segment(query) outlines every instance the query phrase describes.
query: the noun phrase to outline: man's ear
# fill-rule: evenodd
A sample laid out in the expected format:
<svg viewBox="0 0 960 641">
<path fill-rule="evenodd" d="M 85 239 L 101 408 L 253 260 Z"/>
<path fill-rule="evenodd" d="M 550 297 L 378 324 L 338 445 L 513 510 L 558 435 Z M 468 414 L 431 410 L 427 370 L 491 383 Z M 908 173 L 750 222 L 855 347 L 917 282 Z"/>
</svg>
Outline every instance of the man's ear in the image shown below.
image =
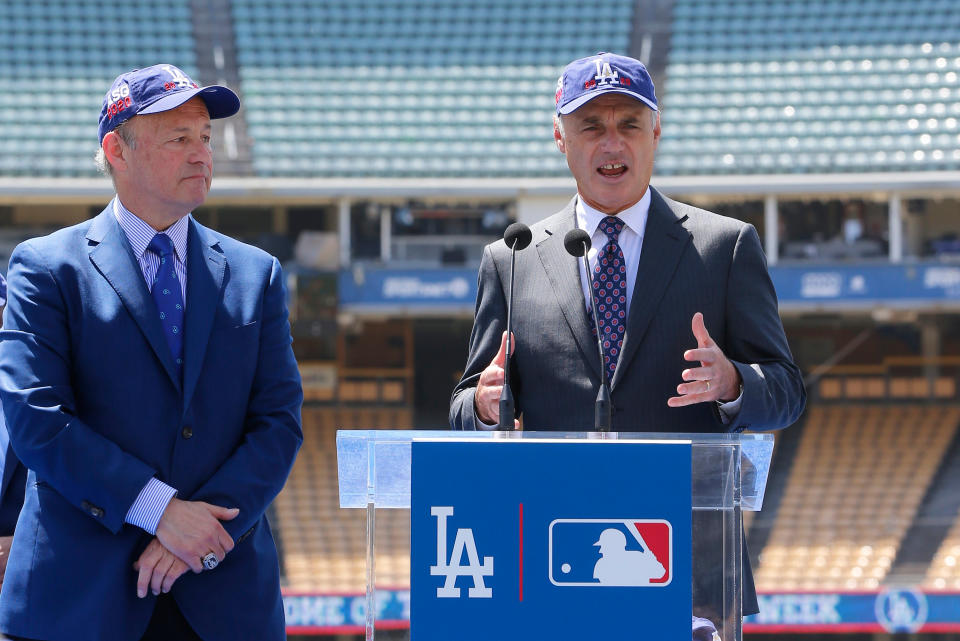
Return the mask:
<svg viewBox="0 0 960 641">
<path fill-rule="evenodd" d="M 104 137 L 102 143 L 102 147 L 106 161 L 110 164 L 114 172 L 125 170 L 127 161 L 126 154 L 129 148 L 120 136 L 115 132 L 108 132 Z"/>
<path fill-rule="evenodd" d="M 554 118 L 554 134 L 555 142 L 559 151 L 563 154 L 565 154 L 565 143 L 562 132 L 561 132 L 559 116 L 555 115 Z"/>
</svg>

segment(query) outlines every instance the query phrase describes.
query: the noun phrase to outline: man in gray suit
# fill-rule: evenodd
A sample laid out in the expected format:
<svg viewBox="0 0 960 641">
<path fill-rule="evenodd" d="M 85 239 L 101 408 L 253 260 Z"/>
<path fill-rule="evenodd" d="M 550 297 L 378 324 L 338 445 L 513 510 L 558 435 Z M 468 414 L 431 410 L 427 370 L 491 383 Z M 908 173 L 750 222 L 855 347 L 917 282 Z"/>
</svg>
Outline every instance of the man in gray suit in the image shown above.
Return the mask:
<svg viewBox="0 0 960 641">
<path fill-rule="evenodd" d="M 612 431 L 679 432 L 732 432 L 779 429 L 795 422 L 806 405 L 801 372 L 793 362 L 778 313 L 777 301 L 756 230 L 750 225 L 667 199 L 649 185 L 661 130 L 658 106 L 651 78 L 639 60 L 603 53 L 569 63 L 558 83 L 554 137 L 576 181 L 578 194 L 562 211 L 532 226 L 532 246 L 517 254 L 513 314 L 515 348 L 511 366 L 511 385 L 524 429 L 582 431 L 594 428 L 594 406 L 604 366 L 611 383 Z M 450 424 L 456 430 L 494 429 L 502 386 L 510 249 L 501 241 L 486 246 L 480 269 L 476 314 L 465 372 L 451 399 Z M 590 311 L 590 298 L 585 269 L 563 246 L 566 233 L 577 226 L 593 239 L 588 257 L 594 277 L 605 356 L 601 364 Z M 750 584 L 745 594 L 744 614 L 752 607 Z"/>
<path fill-rule="evenodd" d="M 587 231 L 593 240 L 589 256 L 597 293 L 604 293 L 598 305 L 605 340 L 605 364 L 611 386 L 613 431 L 712 432 L 779 429 L 797 420 L 806 401 L 801 374 L 792 359 L 778 313 L 777 301 L 756 230 L 751 225 L 670 200 L 649 186 L 661 126 L 653 84 L 643 64 L 630 58 L 605 53 L 572 62 L 564 71 L 557 90 L 556 143 L 576 180 L 578 194 L 564 210 L 532 226 L 532 246 L 517 254 L 511 382 L 525 430 L 591 430 L 601 367 L 594 331 L 587 280 L 582 263 L 564 250 L 564 235 L 576 226 Z M 502 381 L 510 250 L 499 240 L 485 248 L 480 269 L 476 314 L 465 371 L 451 398 L 450 423 L 454 429 L 492 429 L 496 426 Z M 607 283 L 603 279 L 610 270 L 616 271 Z"/>
</svg>

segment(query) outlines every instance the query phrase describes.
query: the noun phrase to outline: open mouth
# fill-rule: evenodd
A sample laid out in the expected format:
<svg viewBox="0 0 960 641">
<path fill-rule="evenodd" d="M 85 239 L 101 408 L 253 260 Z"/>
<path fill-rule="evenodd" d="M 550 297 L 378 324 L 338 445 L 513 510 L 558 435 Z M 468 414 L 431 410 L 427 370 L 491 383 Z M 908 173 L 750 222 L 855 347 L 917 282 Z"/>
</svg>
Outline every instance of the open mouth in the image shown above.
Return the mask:
<svg viewBox="0 0 960 641">
<path fill-rule="evenodd" d="M 601 176 L 615 178 L 621 176 L 626 173 L 628 169 L 626 165 L 622 163 L 616 162 L 614 163 L 608 163 L 600 166 L 597 171 Z"/>
</svg>

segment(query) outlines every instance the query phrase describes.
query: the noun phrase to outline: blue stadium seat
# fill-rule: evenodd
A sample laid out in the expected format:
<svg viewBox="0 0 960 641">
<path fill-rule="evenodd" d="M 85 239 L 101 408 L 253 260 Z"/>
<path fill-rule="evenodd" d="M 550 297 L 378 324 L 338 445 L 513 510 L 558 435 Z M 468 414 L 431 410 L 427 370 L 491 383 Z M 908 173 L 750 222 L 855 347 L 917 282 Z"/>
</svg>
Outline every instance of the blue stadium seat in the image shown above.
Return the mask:
<svg viewBox="0 0 960 641">
<path fill-rule="evenodd" d="M 675 0 L 671 48 L 662 97 L 664 105 L 664 131 L 656 171 L 665 174 L 725 173 L 731 165 L 743 173 L 864 171 L 881 158 L 886 170 L 960 169 L 956 123 L 960 110 L 958 68 L 960 64 L 960 5 L 949 0 L 917 0 L 908 4 L 886 0 L 785 0 L 773 3 L 744 0 Z M 717 127 L 728 116 L 731 122 L 742 122 L 758 137 Z M 720 163 L 707 150 L 717 145 L 733 157 L 732 162 Z M 940 137 L 952 116 L 953 135 Z M 733 104 L 734 114 L 724 113 Z"/>
</svg>

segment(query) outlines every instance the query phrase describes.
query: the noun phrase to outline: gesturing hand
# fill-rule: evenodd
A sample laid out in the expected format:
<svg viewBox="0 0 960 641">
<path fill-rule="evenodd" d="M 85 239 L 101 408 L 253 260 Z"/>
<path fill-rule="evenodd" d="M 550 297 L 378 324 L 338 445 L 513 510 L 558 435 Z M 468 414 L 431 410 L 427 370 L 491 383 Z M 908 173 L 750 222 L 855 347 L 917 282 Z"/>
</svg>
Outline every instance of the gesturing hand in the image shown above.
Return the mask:
<svg viewBox="0 0 960 641">
<path fill-rule="evenodd" d="M 485 424 L 497 424 L 499 420 L 499 402 L 504 381 L 504 368 L 506 353 L 507 333 L 503 331 L 500 349 L 492 361 L 482 372 L 475 391 L 474 403 L 476 416 Z M 515 352 L 515 337 L 513 337 L 512 351 Z M 515 427 L 519 427 L 519 421 L 515 419 Z"/>
<path fill-rule="evenodd" d="M 173 498 L 166 507 L 156 530 L 156 536 L 164 547 L 185 563 L 197 574 L 203 570 L 201 558 L 212 551 L 221 562 L 234 546 L 232 538 L 219 522 L 231 520 L 239 514 L 239 508 L 226 508 L 197 501 L 185 501 Z"/>
<path fill-rule="evenodd" d="M 735 400 L 739 395 L 741 378 L 737 370 L 712 339 L 706 329 L 702 313 L 696 312 L 692 320 L 692 330 L 697 342 L 698 348 L 685 351 L 684 359 L 688 361 L 700 361 L 700 366 L 682 371 L 682 380 L 688 381 L 677 386 L 677 391 L 680 396 L 668 398 L 667 404 L 671 407 L 680 407 L 699 403 L 719 400 L 724 401 Z"/>
<path fill-rule="evenodd" d="M 190 568 L 180 559 L 162 545 L 158 539 L 154 537 L 133 565 L 133 569 L 139 573 L 137 585 L 137 595 L 141 598 L 145 597 L 149 586 L 154 595 L 169 592 L 174 582 Z"/>
</svg>

